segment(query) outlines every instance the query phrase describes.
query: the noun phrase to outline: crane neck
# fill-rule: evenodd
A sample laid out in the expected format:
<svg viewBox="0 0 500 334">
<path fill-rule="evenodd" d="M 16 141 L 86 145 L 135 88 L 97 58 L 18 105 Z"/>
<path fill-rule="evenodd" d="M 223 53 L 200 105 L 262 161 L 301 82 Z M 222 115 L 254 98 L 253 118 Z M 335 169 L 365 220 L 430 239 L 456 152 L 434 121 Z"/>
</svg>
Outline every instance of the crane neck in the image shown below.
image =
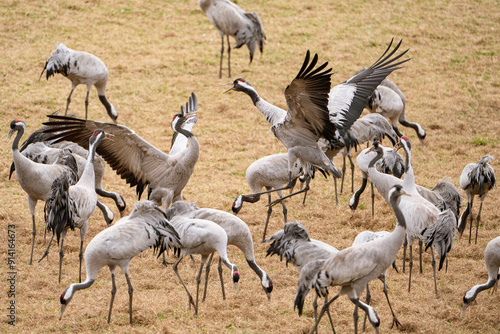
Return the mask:
<svg viewBox="0 0 500 334">
<path fill-rule="evenodd" d="M 469 304 L 476 299 L 476 298 L 479 293 L 480 292 L 484 290 L 489 289 L 494 286 L 497 281 L 496 277 L 492 278 L 490 277 L 487 283 L 481 285 L 477 285 L 473 287 L 468 291 L 467 292 L 464 298 L 465 300 L 466 298 Z"/>
<path fill-rule="evenodd" d="M 19 143 L 20 139 L 23 135 L 25 131 L 25 129 L 24 127 L 20 127 L 17 131 L 17 133 L 13 141 L 12 146 L 12 151 L 19 151 Z"/>
<path fill-rule="evenodd" d="M 368 165 L 368 168 L 372 168 L 376 165 L 374 164 L 383 157 L 384 153 L 382 149 L 378 149 L 377 151 L 376 149 L 377 154 L 370 162 Z"/>
<path fill-rule="evenodd" d="M 409 191 L 416 191 L 415 181 L 413 168 L 411 162 L 411 150 L 406 146 L 408 145 L 403 145 L 405 152 L 405 170 L 403 182 L 404 187 Z"/>
<path fill-rule="evenodd" d="M 259 109 L 266 119 L 267 122 L 272 125 L 275 125 L 284 121 L 287 113 L 286 111 L 262 99 L 258 94 L 255 89 L 246 87 L 247 88 L 240 90 L 247 94 L 251 98 L 254 105 Z"/>
<path fill-rule="evenodd" d="M 394 211 L 396 216 L 398 226 L 400 226 L 405 229 L 406 229 L 406 221 L 404 216 L 399 206 L 400 202 L 400 196 L 399 198 L 395 197 L 391 197 L 390 200 L 390 204 Z"/>
</svg>

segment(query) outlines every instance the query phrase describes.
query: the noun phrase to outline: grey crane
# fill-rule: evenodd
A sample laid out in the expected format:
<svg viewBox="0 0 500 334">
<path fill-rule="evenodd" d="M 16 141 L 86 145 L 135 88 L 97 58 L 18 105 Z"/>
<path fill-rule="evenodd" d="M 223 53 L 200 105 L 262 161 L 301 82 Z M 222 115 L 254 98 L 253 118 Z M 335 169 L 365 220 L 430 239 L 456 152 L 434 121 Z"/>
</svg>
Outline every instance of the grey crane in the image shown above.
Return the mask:
<svg viewBox="0 0 500 334">
<path fill-rule="evenodd" d="M 76 162 L 77 166 L 78 178 L 82 175 L 87 161 L 88 151 L 74 143 L 68 142 L 63 142 L 55 144 L 51 147 L 49 142 L 36 142 L 27 146 L 21 153 L 33 161 L 46 164 L 53 164 L 63 152 L 67 152 L 72 155 Z M 125 200 L 123 198 L 120 194 L 113 192 L 109 192 L 103 189 L 102 185 L 105 169 L 105 164 L 102 158 L 97 155 L 94 158 L 94 164 L 96 192 L 100 196 L 112 198 L 120 212 L 122 214 L 126 206 Z M 104 204 L 98 201 L 97 206 L 102 212 L 105 220 L 108 226 L 112 223 L 114 216 L 113 212 Z"/>
<path fill-rule="evenodd" d="M 353 246 L 364 243 L 373 241 L 386 236 L 391 233 L 387 231 L 379 231 L 375 232 L 369 231 L 363 231 L 357 235 L 352 245 Z M 387 283 L 386 284 L 387 269 L 377 278 L 382 281 L 383 285 L 383 291 L 385 295 L 391 312 L 393 317 L 391 329 L 395 324 L 398 328 L 401 324 L 397 318 L 392 308 L 390 301 L 389 302 Z M 369 288 L 369 284 L 366 284 L 366 304 L 369 305 L 371 300 L 371 296 Z M 366 323 L 367 318 L 365 313 L 363 324 L 363 331 L 365 331 Z M 395 260 L 392 264 L 393 268 L 397 271 Z"/>
<path fill-rule="evenodd" d="M 65 115 L 67 115 L 69 105 L 71 101 L 71 96 L 77 85 L 82 84 L 87 85 L 87 92 L 85 100 L 85 119 L 87 119 L 88 113 L 88 101 L 90 90 L 92 86 L 96 87 L 99 99 L 104 106 L 110 118 L 116 123 L 118 115 L 114 106 L 107 100 L 105 92 L 109 74 L 108 70 L 104 62 L 94 55 L 86 52 L 72 50 L 61 43 L 51 54 L 47 60 L 40 76 L 41 77 L 46 69 L 46 76 L 47 80 L 56 73 L 60 73 L 66 77 L 71 81 L 71 90 L 67 100 Z"/>
<path fill-rule="evenodd" d="M 463 316 L 467 308 L 476 298 L 479 293 L 484 290 L 492 288 L 497 286 L 500 279 L 500 236 L 490 241 L 487 245 L 484 252 L 484 259 L 488 274 L 488 281 L 484 284 L 476 285 L 470 289 L 466 292 L 463 298 L 463 305 L 462 309 L 461 316 Z"/>
<path fill-rule="evenodd" d="M 16 131 L 17 133 L 12 144 L 12 153 L 14 164 L 16 168 L 16 177 L 19 183 L 28 196 L 28 204 L 32 219 L 32 244 L 29 263 L 31 266 L 36 233 L 35 211 L 36 205 L 39 200 L 46 201 L 50 195 L 52 183 L 63 173 L 69 173 L 74 176 L 73 182 L 77 182 L 76 167 L 76 162 L 70 163 L 70 159 L 63 159 L 62 161 L 69 163 L 65 165 L 60 163 L 48 164 L 36 163 L 22 155 L 19 150 L 19 142 L 26 129 L 26 123 L 20 120 L 13 120 L 10 124 L 10 130 L 8 134 L 9 139 Z M 57 162 L 61 161 L 57 159 Z"/>
<path fill-rule="evenodd" d="M 278 153 L 261 158 L 252 163 L 246 170 L 246 178 L 247 182 L 253 194 L 240 195 L 235 199 L 232 206 L 232 210 L 234 214 L 238 214 L 242 207 L 244 202 L 254 203 L 260 200 L 261 192 L 264 187 L 268 191 L 272 189 L 278 189 L 287 184 L 289 178 L 288 165 L 288 154 L 284 153 Z M 308 164 L 305 171 L 298 160 L 293 165 L 291 175 L 294 187 L 298 179 L 302 182 L 302 179 L 311 178 L 314 172 L 313 168 Z M 271 194 L 268 192 L 268 210 L 262 240 L 265 239 L 268 223 L 272 212 L 271 199 Z M 281 201 L 285 223 L 288 221 L 287 216 L 287 208 L 284 201 Z M 282 197 L 282 190 L 277 190 L 278 197 Z"/>
<path fill-rule="evenodd" d="M 122 218 L 112 226 L 102 231 L 91 240 L 85 251 L 86 279 L 84 283 L 71 284 L 63 291 L 60 297 L 61 308 L 60 315 L 61 320 L 66 307 L 71 301 L 76 291 L 89 288 L 94 283 L 100 269 L 105 266 L 109 267 L 112 282 L 111 297 L 107 321 L 109 325 L 116 290 L 115 273 L 117 265 L 124 274 L 128 285 L 130 322 L 132 325 L 132 308 L 133 288 L 128 273 L 131 259 L 149 248 L 153 247 L 153 252 L 159 251 L 159 255 L 170 248 L 176 246 L 181 246 L 179 236 L 176 231 L 170 224 L 166 218 L 164 212 L 151 201 L 143 201 L 135 204 L 130 215 Z"/>
<path fill-rule="evenodd" d="M 233 87 L 228 90 L 241 91 L 250 96 L 254 104 L 262 113 L 271 125 L 271 131 L 284 145 L 288 149 L 289 171 L 289 184 L 280 190 L 292 188 L 292 179 L 291 175 L 293 164 L 298 159 L 304 167 L 308 163 L 323 170 L 337 178 L 341 178 L 341 173 L 318 145 L 318 140 L 322 138 L 328 141 L 332 150 L 339 145 L 339 138 L 344 136 L 347 131 L 360 115 L 370 94 L 382 80 L 409 59 L 397 62 L 408 50 L 392 57 L 399 48 L 401 41 L 388 53 L 392 45 L 392 40 L 388 47 L 381 57 L 372 65 L 330 91 L 331 68 L 324 70 L 327 66 L 327 62 L 316 68 L 318 60 L 317 54 L 310 62 L 310 54 L 308 50 L 303 64 L 296 77 L 285 90 L 285 96 L 287 103 L 287 111 L 273 105 L 262 99 L 251 85 L 243 79 L 237 79 L 232 83 Z M 272 205 L 276 204 L 286 198 L 310 190 L 307 181 L 305 187 L 299 191 L 275 200 Z"/>
<path fill-rule="evenodd" d="M 72 154 L 77 161 L 78 165 L 78 172 L 80 176 L 83 171 L 88 154 L 87 150 L 74 143 L 65 141 L 57 143 L 53 143 L 49 141 L 51 134 L 43 133 L 49 127 L 43 126 L 32 133 L 21 145 L 20 152 L 32 160 L 41 163 L 52 163 L 59 154 L 60 151 L 65 149 L 70 150 Z M 94 165 L 96 176 L 96 193 L 100 196 L 113 199 L 118 210 L 122 215 L 126 207 L 126 203 L 123 197 L 119 194 L 115 192 L 105 190 L 102 184 L 105 171 L 105 162 L 99 155 L 95 155 Z M 108 225 L 113 221 L 113 214 L 105 205 L 98 201 L 98 206 L 103 213 L 105 219 Z M 15 166 L 12 162 L 10 171 L 9 180 L 11 175 L 15 170 Z"/>
<path fill-rule="evenodd" d="M 354 122 L 346 135 L 350 139 L 344 140 L 345 146 L 341 152 L 343 159 L 342 172 L 342 176 L 340 192 L 342 195 L 346 166 L 346 155 L 350 161 L 351 171 L 351 192 L 354 192 L 353 185 L 354 187 L 354 171 L 355 167 L 351 158 L 351 153 L 353 148 L 357 151 L 357 146 L 366 142 L 381 141 L 387 136 L 394 146 L 397 142 L 399 138 L 387 120 L 382 116 L 378 114 L 368 114 Z"/>
<path fill-rule="evenodd" d="M 437 207 L 442 211 L 447 208 L 451 210 L 455 216 L 455 217 L 458 222 L 460 212 L 462 197 L 459 191 L 456 186 L 447 179 L 445 179 L 437 182 L 437 183 L 431 190 L 440 195 L 445 205 L 444 207 Z"/>
<path fill-rule="evenodd" d="M 406 243 L 410 244 L 410 259 L 409 292 L 411 287 L 412 257 L 412 246 L 413 240 L 419 240 L 419 242 L 426 242 L 426 249 L 432 245 L 435 247 L 440 259 L 439 270 L 442 268 L 443 262 L 453 243 L 456 225 L 457 227 L 456 219 L 451 210 L 440 211 L 437 207 L 421 195 L 416 187 L 413 168 L 411 164 L 411 144 L 407 136 L 402 136 L 397 146 L 403 147 L 406 155 L 405 160 L 405 170 L 403 184 L 406 192 L 412 195 L 408 200 L 406 199 L 401 202 L 401 208 L 408 222 L 407 233 L 407 239 L 405 243 L 404 255 L 403 259 L 405 260 Z M 434 283 L 436 296 L 438 297 L 436 277 L 436 269 L 433 250 L 431 246 L 432 265 L 434 274 Z M 429 234 L 425 233 L 426 227 L 430 229 Z M 422 268 L 421 255 L 420 257 L 420 268 Z"/>
<path fill-rule="evenodd" d="M 407 121 L 405 113 L 406 99 L 404 95 L 398 87 L 390 80 L 386 78 L 380 84 L 374 91 L 370 97 L 366 106 L 371 113 L 377 113 L 389 119 L 393 128 L 399 137 L 404 135 L 398 130 L 398 122 L 405 127 L 410 127 L 414 129 L 422 145 L 424 145 L 424 140 L 426 136 L 426 133 L 424 129 L 420 124 Z"/>
<path fill-rule="evenodd" d="M 273 289 L 273 283 L 269 275 L 255 262 L 254 248 L 252 235 L 247 225 L 244 221 L 232 214 L 219 210 L 208 208 L 201 208 L 190 202 L 179 201 L 174 203 L 166 212 L 168 218 L 179 215 L 190 218 L 203 219 L 211 221 L 222 227 L 228 236 L 228 245 L 233 245 L 241 250 L 249 266 L 258 276 L 262 287 L 270 301 L 271 293 Z M 213 255 L 213 252 L 207 262 L 206 271 L 205 286 L 203 296 L 203 301 L 205 300 L 207 288 L 208 276 Z M 225 300 L 225 294 L 222 276 L 222 261 L 219 257 L 219 263 L 218 270 L 223 296 Z"/>
<path fill-rule="evenodd" d="M 101 128 L 107 133 L 113 136 L 113 141 L 107 141 L 97 149 L 97 153 L 131 186 L 135 186 L 139 200 L 146 186 L 149 186 L 152 192 L 156 191 L 161 193 L 162 202 L 165 209 L 169 207 L 171 203 L 179 199 L 181 192 L 187 184 L 199 157 L 200 151 L 198 140 L 192 133 L 182 128 L 182 123 L 187 119 L 182 116 L 175 127 L 177 131 L 187 137 L 189 146 L 175 154 L 170 155 L 163 152 L 147 142 L 125 126 L 88 120 L 84 120 L 59 116 L 50 116 L 60 121 L 45 122 L 51 129 L 45 130 L 54 133 L 52 139 L 73 141 L 83 147 L 88 146 L 83 139 L 97 128 Z M 196 105 L 196 99 L 192 95 L 191 99 Z M 187 118 L 195 117 L 194 115 L 188 115 Z M 196 106 L 192 108 L 197 110 Z"/>
<path fill-rule="evenodd" d="M 377 161 L 375 165 L 376 169 L 385 174 L 392 174 L 395 178 L 400 179 L 404 172 L 404 161 L 400 154 L 396 150 L 395 148 L 387 148 L 380 145 L 382 147 L 384 154 L 381 160 Z M 361 171 L 362 175 L 362 183 L 359 189 L 354 193 L 349 202 L 350 210 L 356 210 L 359 203 L 359 199 L 366 187 L 368 179 L 368 165 L 375 155 L 375 153 L 370 153 L 370 147 L 360 152 L 356 158 L 356 160 L 358 167 Z M 374 215 L 374 202 L 375 196 L 372 181 L 371 184 L 371 190 L 372 218 Z M 387 190 L 389 189 L 383 188 Z"/>
<path fill-rule="evenodd" d="M 38 262 L 47 256 L 55 234 L 59 243 L 60 241 L 59 284 L 61 279 L 62 260 L 64 256 L 63 245 L 68 229 L 74 230 L 76 226 L 80 231 L 79 273 L 79 282 L 81 282 L 81 269 L 83 254 L 83 242 L 87 232 L 88 226 L 88 220 L 95 210 L 97 203 L 97 195 L 95 191 L 95 182 L 94 159 L 96 150 L 103 140 L 107 138 L 105 133 L 101 130 L 97 129 L 93 133 L 89 140 L 89 152 L 85 168 L 78 182 L 74 185 L 69 186 L 69 179 L 64 173 L 53 182 L 50 198 L 46 201 L 46 230 L 54 232 L 52 236 L 45 252 Z"/>
<path fill-rule="evenodd" d="M 300 272 L 298 281 L 298 285 L 305 285 L 309 286 L 321 267 L 325 260 L 334 254 L 339 253 L 338 249 L 321 241 L 310 238 L 306 229 L 303 225 L 298 222 L 286 222 L 284 229 L 277 232 L 264 242 L 272 242 L 267 251 L 266 256 L 279 255 L 281 260 L 285 258 L 287 267 L 289 262 L 296 267 Z M 317 301 L 318 295 L 316 295 L 313 301 L 314 316 L 317 317 Z M 327 311 L 332 328 L 334 328 L 330 313 Z"/>
<path fill-rule="evenodd" d="M 481 202 L 476 220 L 476 228 L 475 243 L 477 243 L 478 230 L 482 206 L 487 194 L 495 185 L 495 176 L 493 167 L 488 162 L 494 161 L 494 157 L 490 155 L 485 155 L 477 163 L 471 163 L 466 165 L 463 170 L 460 177 L 460 187 L 465 191 L 468 202 L 467 201 L 467 206 L 460 217 L 458 231 L 459 229 L 460 238 L 466 226 L 468 217 L 470 214 L 470 223 L 469 244 L 471 240 L 473 216 L 472 213 L 472 207 L 475 194 L 479 196 Z"/>
<path fill-rule="evenodd" d="M 397 225 L 394 231 L 388 235 L 373 241 L 352 246 L 333 255 L 327 259 L 314 279 L 313 285 L 317 293 L 327 298 L 311 332 L 315 331 L 324 313 L 339 296 L 346 294 L 355 305 L 354 318 L 354 329 L 357 334 L 358 307 L 362 308 L 368 316 L 370 322 L 378 334 L 380 320 L 375 310 L 370 306 L 360 301 L 359 297 L 369 282 L 383 274 L 394 261 L 405 237 L 406 231 L 406 220 L 400 208 L 400 198 L 406 194 L 401 185 L 395 185 L 390 190 L 389 199 L 397 219 Z M 310 289 L 310 286 L 298 286 L 294 304 L 298 308 L 299 316 L 302 312 L 305 297 Z M 329 286 L 340 286 L 341 288 L 338 294 L 327 301 L 328 290 Z"/>
<path fill-rule="evenodd" d="M 257 44 L 262 54 L 266 36 L 261 19 L 256 12 L 247 13 L 235 4 L 228 0 L 199 0 L 198 5 L 205 13 L 210 21 L 218 31 L 221 37 L 220 65 L 219 78 L 222 78 L 222 64 L 224 49 L 224 35 L 227 39 L 228 50 L 228 77 L 231 77 L 230 56 L 231 48 L 229 40 L 229 36 L 235 37 L 236 42 L 234 48 L 239 48 L 246 44 L 250 53 L 250 64 L 252 61 Z"/>
<path fill-rule="evenodd" d="M 235 291 L 237 294 L 237 287 L 240 276 L 237 266 L 229 262 L 227 254 L 228 237 L 224 229 L 217 224 L 209 220 L 190 218 L 178 215 L 173 217 L 169 221 L 179 234 L 182 246 L 175 249 L 175 252 L 179 254 L 179 258 L 172 267 L 181 282 L 189 298 L 189 306 L 193 305 L 195 309 L 195 315 L 198 314 L 199 287 L 203 268 L 208 258 L 213 252 L 217 251 L 223 263 L 230 269 Z M 201 258 L 200 268 L 196 280 L 197 284 L 196 295 L 196 304 L 194 301 L 186 285 L 178 272 L 178 266 L 184 257 L 189 255 L 200 254 Z"/>
</svg>

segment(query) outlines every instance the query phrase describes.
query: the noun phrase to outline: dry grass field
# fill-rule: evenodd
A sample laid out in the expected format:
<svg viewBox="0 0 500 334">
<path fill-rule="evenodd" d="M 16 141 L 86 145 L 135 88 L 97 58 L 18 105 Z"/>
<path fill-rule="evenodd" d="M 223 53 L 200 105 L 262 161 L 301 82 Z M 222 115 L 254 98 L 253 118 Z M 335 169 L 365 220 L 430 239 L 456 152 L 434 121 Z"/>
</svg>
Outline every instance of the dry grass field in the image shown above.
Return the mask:
<svg viewBox="0 0 500 334">
<path fill-rule="evenodd" d="M 106 63 L 110 73 L 106 96 L 119 112 L 118 120 L 155 146 L 168 153 L 172 132 L 169 121 L 194 91 L 199 101 L 198 122 L 193 131 L 201 144 L 201 155 L 183 197 L 199 206 L 229 211 L 234 198 L 249 191 L 244 172 L 255 159 L 286 150 L 274 136 L 264 118 L 244 94 L 233 92 L 224 95 L 222 85 L 241 76 L 251 82 L 265 100 L 286 108 L 283 92 L 301 66 L 306 50 L 315 52 L 334 69 L 333 86 L 351 77 L 361 66 L 368 66 L 382 54 L 391 38 L 401 39 L 412 60 L 390 77 L 406 94 L 408 120 L 420 123 L 427 130 L 426 147 L 422 149 L 413 130 L 401 128 L 413 142 L 413 163 L 417 183 L 430 188 L 447 176 L 457 187 L 463 167 L 489 153 L 498 156 L 492 165 L 500 174 L 500 33 L 500 7 L 498 1 L 359 1 L 237 0 L 238 5 L 248 11 L 256 11 L 262 19 L 267 36 L 264 54 L 249 65 L 246 47 L 232 51 L 232 78 L 228 79 L 226 57 L 222 79 L 218 78 L 220 36 L 194 0 L 168 1 L 151 0 L 81 1 L 72 0 L 20 1 L 3 0 L 0 4 L 0 66 L 1 136 L 5 139 L 12 119 L 25 120 L 29 134 L 47 120 L 47 114 L 64 109 L 71 82 L 62 76 L 37 80 L 47 58 L 60 41 L 75 50 L 83 50 L 99 56 Z M 255 333 L 308 333 L 313 326 L 312 295 L 306 299 L 305 315 L 299 317 L 292 307 L 299 271 L 274 257 L 265 257 L 267 245 L 260 243 L 266 212 L 265 203 L 245 204 L 239 215 L 249 225 L 254 237 L 257 263 L 272 277 L 275 286 L 269 302 L 256 275 L 250 270 L 240 250 L 229 248 L 230 259 L 239 266 L 241 277 L 237 297 L 232 292 L 229 271 L 224 269 L 227 299 L 223 301 L 215 265 L 211 270 L 207 301 L 201 304 L 198 318 L 188 308 L 188 300 L 171 267 L 164 268 L 149 249 L 131 261 L 130 275 L 134 290 L 133 326 L 128 323 L 128 297 L 125 277 L 117 270 L 117 293 L 110 325 L 106 323 L 111 287 L 109 269 L 102 268 L 93 287 L 77 292 L 59 322 L 60 295 L 65 287 L 77 281 L 79 238 L 78 232 L 68 232 L 61 284 L 57 284 L 58 266 L 57 246 L 52 247 L 49 261 L 36 262 L 44 250 L 43 203 L 37 204 L 37 233 L 33 265 L 28 265 L 31 242 L 31 221 L 26 195 L 14 177 L 8 180 L 12 140 L 0 146 L 0 223 L 1 312 L 0 332 Z M 471 286 L 488 281 L 482 253 L 487 243 L 500 234 L 500 189 L 494 188 L 485 200 L 477 245 L 468 243 L 468 226 L 463 239 L 455 242 L 449 256 L 448 272 L 438 272 L 439 299 L 434 296 L 430 253 L 424 254 L 423 275 L 416 260 L 411 294 L 407 292 L 408 275 L 389 269 L 388 282 L 391 301 L 403 327 L 390 330 L 391 316 L 379 281 L 372 283 L 372 303 L 381 318 L 380 332 L 439 333 L 500 333 L 500 294 L 481 293 L 461 319 L 462 296 Z M 339 206 L 335 205 L 333 180 L 316 176 L 304 206 L 300 197 L 288 200 L 289 220 L 299 219 L 311 236 L 342 249 L 350 246 L 356 235 L 363 230 L 392 230 L 396 224 L 394 213 L 377 193 L 374 220 L 371 216 L 369 191 L 363 193 L 358 211 L 349 210 L 350 191 L 341 195 Z M 344 296 L 333 304 L 332 311 L 337 333 L 353 332 L 352 303 Z M 16 269 L 15 298 L 8 298 L 7 225 L 15 225 Z M 137 200 L 133 190 L 108 167 L 103 186 L 125 196 L 128 214 Z M 90 96 L 89 119 L 110 121 L 93 88 Z M 85 86 L 77 87 L 69 109 L 84 118 Z M 193 293 L 198 266 L 185 259 L 180 271 Z M 98 209 L 91 218 L 85 245 L 106 226 Z M 272 234 L 284 226 L 279 205 L 272 216 L 268 232 Z M 8 326 L 7 308 L 13 299 L 17 308 L 15 327 Z M 332 332 L 325 317 L 320 324 L 320 333 Z M 104 200 L 118 218 L 118 212 L 111 199 Z M 355 188 L 362 182 L 360 172 L 356 168 Z M 476 197 L 473 212 L 477 213 L 479 202 Z M 396 261 L 401 270 L 402 251 Z M 342 161 L 338 157 L 335 162 L 340 168 Z"/>
</svg>

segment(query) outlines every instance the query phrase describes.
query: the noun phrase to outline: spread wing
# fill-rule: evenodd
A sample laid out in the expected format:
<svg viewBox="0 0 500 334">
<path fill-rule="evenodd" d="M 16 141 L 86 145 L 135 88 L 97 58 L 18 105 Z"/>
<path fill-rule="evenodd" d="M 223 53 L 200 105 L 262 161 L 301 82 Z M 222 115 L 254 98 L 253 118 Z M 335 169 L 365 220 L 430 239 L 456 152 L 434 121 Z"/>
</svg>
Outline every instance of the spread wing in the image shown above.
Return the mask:
<svg viewBox="0 0 500 334">
<path fill-rule="evenodd" d="M 103 157 L 122 179 L 129 183 L 131 187 L 136 186 L 136 191 L 140 199 L 145 186 L 151 183 L 156 179 L 158 175 L 162 175 L 169 164 L 169 156 L 156 148 L 137 135 L 135 132 L 122 125 L 86 120 L 63 116 L 59 116 L 51 115 L 50 117 L 56 120 L 47 122 L 43 124 L 50 127 L 43 132 L 53 134 L 49 140 L 62 141 L 69 141 L 74 142 L 87 149 L 89 144 L 88 139 L 96 129 L 102 129 L 107 134 L 112 134 L 112 140 L 104 140 L 97 149 L 97 153 Z"/>
<path fill-rule="evenodd" d="M 391 73 L 402 67 L 398 66 L 412 59 L 410 58 L 398 62 L 394 62 L 407 53 L 408 49 L 396 56 L 393 56 L 401 44 L 402 40 L 387 54 L 391 47 L 393 40 L 391 42 L 380 58 L 368 68 L 361 70 L 351 78 L 343 83 L 334 87 L 330 93 L 328 106 L 331 116 L 335 121 L 335 126 L 339 131 L 341 136 L 343 137 L 352 124 L 359 118 L 370 96 L 379 84 Z"/>
<path fill-rule="evenodd" d="M 328 94 L 330 89 L 331 69 L 323 70 L 327 67 L 328 61 L 315 69 L 318 59 L 317 53 L 309 64 L 310 52 L 307 51 L 303 65 L 296 77 L 285 90 L 285 95 L 288 108 L 287 116 L 285 120 L 285 124 L 292 128 L 297 127 L 306 129 L 312 133 L 316 138 L 323 137 L 327 139 L 333 139 L 335 136 L 335 126 L 329 121 L 328 102 Z"/>
</svg>

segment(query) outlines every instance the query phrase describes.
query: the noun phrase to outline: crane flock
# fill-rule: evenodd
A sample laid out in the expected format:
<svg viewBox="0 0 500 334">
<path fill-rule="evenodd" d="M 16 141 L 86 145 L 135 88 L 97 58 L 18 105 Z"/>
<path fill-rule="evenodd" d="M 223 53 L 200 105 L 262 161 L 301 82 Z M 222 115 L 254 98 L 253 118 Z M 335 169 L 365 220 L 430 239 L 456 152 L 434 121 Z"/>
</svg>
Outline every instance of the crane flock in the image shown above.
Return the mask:
<svg viewBox="0 0 500 334">
<path fill-rule="evenodd" d="M 10 124 L 9 138 L 16 132 L 12 145 L 13 170 L 22 189 L 26 192 L 32 221 L 32 237 L 29 264 L 32 265 L 36 231 L 35 206 L 40 199 L 45 202 L 45 229 L 53 234 L 39 262 L 47 256 L 55 235 L 59 245 L 59 284 L 64 254 L 63 245 L 67 231 L 76 227 L 80 229 L 79 283 L 70 284 L 60 295 L 60 320 L 76 291 L 89 288 L 95 282 L 99 269 L 109 266 L 112 286 L 107 321 L 109 325 L 116 291 L 115 270 L 117 265 L 125 275 L 129 297 L 129 323 L 133 322 L 132 302 L 134 290 L 128 273 L 131 259 L 150 248 L 160 256 L 172 248 L 177 258 L 171 267 L 188 296 L 188 307 L 193 306 L 195 317 L 199 314 L 199 291 L 204 266 L 206 271 L 202 301 L 205 302 L 211 262 L 216 251 L 219 256 L 218 272 L 224 301 L 225 295 L 222 263 L 230 269 L 236 295 L 240 279 L 248 278 L 229 258 L 228 246 L 233 245 L 240 249 L 249 266 L 255 273 L 269 301 L 274 285 L 263 263 L 257 264 L 252 233 L 248 225 L 237 216 L 245 202 L 254 203 L 263 195 L 268 195 L 267 212 L 261 241 L 268 244 L 267 255 L 278 255 L 299 270 L 294 306 L 302 316 L 307 293 L 315 289 L 314 318 L 311 333 L 317 332 L 322 316 L 327 313 L 333 331 L 334 323 L 329 307 L 340 296 L 346 294 L 354 306 L 354 332 L 358 331 L 358 308 L 362 309 L 377 333 L 381 322 L 376 310 L 370 304 L 369 281 L 380 279 L 393 318 L 392 325 L 401 326 L 405 318 L 398 319 L 389 300 L 386 278 L 390 266 L 396 267 L 396 257 L 403 245 L 403 272 L 405 272 L 406 246 L 409 245 L 408 293 L 411 289 L 413 241 L 420 242 L 420 270 L 422 274 L 422 245 L 431 250 L 435 294 L 438 298 L 434 248 L 439 256 L 439 271 L 453 248 L 456 231 L 460 237 L 470 219 L 469 244 L 472 237 L 472 207 L 474 196 L 478 195 L 481 201 L 476 220 L 475 244 L 477 240 L 482 206 L 487 194 L 495 185 L 492 155 L 485 155 L 475 164 L 466 165 L 460 177 L 460 185 L 468 200 L 466 209 L 460 214 L 462 196 L 451 181 L 439 181 L 432 190 L 418 185 L 412 163 L 411 141 L 398 128 L 398 123 L 414 129 L 423 147 L 427 133 L 420 124 L 406 121 L 406 99 L 401 90 L 387 77 L 411 59 L 403 58 L 409 50 L 398 53 L 402 40 L 394 46 L 392 40 L 381 56 L 368 68 L 364 68 L 341 84 L 331 87 L 332 70 L 326 62 L 318 66 L 319 56 L 307 50 L 302 66 L 285 90 L 286 110 L 265 101 L 247 80 L 238 77 L 228 90 L 246 93 L 271 127 L 271 131 L 288 151 L 261 157 L 246 169 L 246 179 L 252 193 L 235 197 L 232 207 L 233 213 L 198 206 L 184 200 L 183 191 L 188 184 L 200 157 L 201 144 L 192 131 L 197 121 L 198 102 L 193 92 L 170 123 L 174 133 L 168 155 L 139 136 L 131 128 L 117 124 L 118 114 L 105 95 L 109 69 L 100 59 L 89 53 L 70 49 L 61 43 L 47 60 L 40 76 L 46 71 L 47 79 L 59 72 L 72 82 L 64 115 L 53 115 L 19 149 L 19 142 L 27 128 L 25 122 L 14 119 Z M 351 158 L 352 149 L 365 142 L 374 144 L 358 154 L 356 162 L 362 174 L 362 184 L 348 203 L 354 212 L 369 179 L 372 184 L 372 219 L 374 215 L 374 186 L 393 211 L 396 225 L 393 231 L 365 232 L 357 237 L 351 247 L 339 249 L 322 241 L 310 238 L 304 224 L 288 220 L 291 211 L 284 201 L 295 195 L 308 192 L 315 170 L 342 180 L 342 192 L 347 156 L 351 164 L 351 192 L 354 192 L 354 165 Z M 222 77 L 222 60 L 225 36 L 227 40 L 228 74 L 231 78 L 229 35 L 236 39 L 235 49 L 247 44 L 252 62 L 256 46 L 262 52 L 266 36 L 261 19 L 255 12 L 247 13 L 229 0 L 199 0 L 198 5 L 219 32 L 221 39 L 219 78 Z M 114 212 L 97 200 L 97 195 L 113 198 L 121 216 L 127 207 L 122 195 L 102 189 L 105 162 L 135 190 L 138 200 L 131 213 L 112 224 Z M 500 236 L 487 243 L 484 254 L 488 275 L 487 283 L 475 286 L 465 293 L 461 316 L 481 291 L 496 286 L 500 277 Z M 188 255 L 196 262 L 195 255 L 201 255 L 196 280 L 196 300 L 179 272 L 179 263 Z M 85 120 L 67 115 L 73 91 L 78 84 L 86 84 Z M 93 85 L 113 124 L 88 119 L 89 93 Z M 84 239 L 89 226 L 88 222 L 96 207 L 101 209 L 108 225 L 84 247 Z M 274 204 L 283 204 L 284 228 L 265 239 Z M 333 163 L 335 156 L 343 157 L 342 173 Z M 329 288 L 339 286 L 341 291 L 329 298 Z M 306 184 L 301 190 L 292 192 L 298 180 Z M 82 259 L 85 263 L 86 281 L 81 280 Z M 381 143 L 386 136 L 393 146 L 385 148 Z M 317 301 L 319 297 L 325 298 L 319 314 Z M 359 300 L 366 287 L 367 303 Z M 360 117 L 365 107 L 371 114 Z M 271 192 L 277 192 L 278 198 L 272 201 Z M 140 201 L 145 189 L 148 199 Z M 405 159 L 397 152 L 403 147 Z M 290 194 L 283 196 L 283 190 L 290 190 Z"/>
</svg>

